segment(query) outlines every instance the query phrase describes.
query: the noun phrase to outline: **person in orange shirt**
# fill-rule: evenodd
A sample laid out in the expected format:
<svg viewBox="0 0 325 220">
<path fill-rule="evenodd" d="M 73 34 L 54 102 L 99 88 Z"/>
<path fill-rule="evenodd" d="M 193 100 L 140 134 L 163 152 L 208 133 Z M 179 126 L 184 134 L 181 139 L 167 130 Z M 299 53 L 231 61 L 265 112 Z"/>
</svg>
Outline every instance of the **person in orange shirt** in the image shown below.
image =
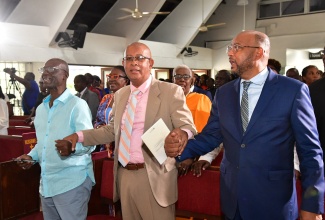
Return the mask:
<svg viewBox="0 0 325 220">
<path fill-rule="evenodd" d="M 210 115 L 211 107 L 212 104 L 208 96 L 199 93 L 193 92 L 195 79 L 191 70 L 188 66 L 184 65 L 180 65 L 173 69 L 173 82 L 178 85 L 182 87 L 183 90 L 186 97 L 186 103 L 192 114 L 193 120 L 197 130 L 199 134 L 203 129 L 207 122 Z M 179 175 L 185 175 L 189 169 L 194 160 L 193 159 L 189 159 L 181 163 L 178 168 L 179 168 Z"/>
</svg>

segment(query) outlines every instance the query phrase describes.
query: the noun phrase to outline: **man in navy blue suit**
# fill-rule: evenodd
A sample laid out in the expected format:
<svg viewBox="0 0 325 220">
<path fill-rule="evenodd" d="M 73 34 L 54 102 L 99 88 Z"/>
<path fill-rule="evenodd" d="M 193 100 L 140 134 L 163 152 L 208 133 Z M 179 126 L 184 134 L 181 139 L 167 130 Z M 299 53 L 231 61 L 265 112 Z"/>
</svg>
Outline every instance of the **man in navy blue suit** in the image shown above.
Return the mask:
<svg viewBox="0 0 325 220">
<path fill-rule="evenodd" d="M 227 220 L 296 220 L 298 216 L 293 160 L 294 144 L 296 142 L 297 152 L 299 157 L 303 191 L 300 218 L 304 220 L 312 220 L 321 219 L 321 214 L 324 210 L 324 181 L 322 153 L 318 136 L 315 117 L 310 99 L 308 87 L 299 81 L 277 74 L 267 67 L 270 50 L 270 40 L 265 34 L 255 31 L 243 31 L 236 36 L 227 48 L 227 52 L 232 71 L 237 73 L 240 77 L 219 88 L 216 93 L 208 123 L 202 132 L 187 142 L 185 149 L 186 139 L 180 131 L 172 131 L 165 140 L 165 149 L 168 156 L 173 157 L 177 156 L 180 161 L 207 153 L 222 143 L 225 149 L 220 168 L 221 176 L 220 185 L 222 210 Z M 249 84 L 248 89 L 243 90 L 244 84 Z"/>
</svg>

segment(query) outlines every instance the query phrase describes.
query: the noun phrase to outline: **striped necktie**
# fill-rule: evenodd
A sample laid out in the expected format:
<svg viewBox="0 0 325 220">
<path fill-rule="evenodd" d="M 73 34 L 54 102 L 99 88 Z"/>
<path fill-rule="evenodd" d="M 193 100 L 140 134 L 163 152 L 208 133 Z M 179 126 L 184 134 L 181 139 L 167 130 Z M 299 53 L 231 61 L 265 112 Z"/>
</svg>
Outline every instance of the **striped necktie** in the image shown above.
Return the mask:
<svg viewBox="0 0 325 220">
<path fill-rule="evenodd" d="M 249 111 L 248 98 L 248 94 L 247 90 L 251 83 L 250 81 L 244 81 L 243 84 L 243 90 L 241 102 L 241 115 L 243 131 L 245 134 L 246 129 L 248 125 L 249 119 Z"/>
<path fill-rule="evenodd" d="M 136 97 L 140 91 L 138 90 L 134 90 L 131 94 L 130 102 L 129 102 L 125 116 L 124 127 L 121 132 L 119 147 L 118 159 L 120 163 L 124 166 L 126 166 L 130 160 L 130 152 L 129 154 L 130 148 L 130 142 L 134 117 L 136 107 L 137 103 L 137 99 Z"/>
</svg>

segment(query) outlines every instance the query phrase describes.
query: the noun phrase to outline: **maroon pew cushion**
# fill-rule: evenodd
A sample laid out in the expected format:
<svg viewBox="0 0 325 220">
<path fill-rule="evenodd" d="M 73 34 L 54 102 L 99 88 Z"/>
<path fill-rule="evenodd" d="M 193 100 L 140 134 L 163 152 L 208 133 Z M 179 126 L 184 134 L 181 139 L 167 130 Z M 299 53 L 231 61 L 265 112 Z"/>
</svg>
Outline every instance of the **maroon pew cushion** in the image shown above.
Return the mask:
<svg viewBox="0 0 325 220">
<path fill-rule="evenodd" d="M 220 195 L 220 172 L 215 170 L 205 170 L 200 177 L 193 176 L 192 173 L 186 175 L 178 178 L 178 201 L 176 205 L 176 209 L 181 210 L 211 215 L 221 216 Z"/>
</svg>

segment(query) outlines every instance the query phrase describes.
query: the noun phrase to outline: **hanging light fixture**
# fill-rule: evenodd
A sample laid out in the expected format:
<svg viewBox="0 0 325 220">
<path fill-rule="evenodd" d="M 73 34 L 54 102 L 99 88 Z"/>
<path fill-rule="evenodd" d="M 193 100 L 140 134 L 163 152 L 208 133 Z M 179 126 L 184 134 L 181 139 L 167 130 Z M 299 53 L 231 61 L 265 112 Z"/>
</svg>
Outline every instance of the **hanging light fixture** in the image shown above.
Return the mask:
<svg viewBox="0 0 325 220">
<path fill-rule="evenodd" d="M 237 5 L 240 6 L 244 6 L 248 4 L 248 0 L 238 0 Z"/>
<path fill-rule="evenodd" d="M 245 22 L 246 16 L 245 8 L 247 4 L 248 6 L 248 0 L 238 0 L 237 5 L 239 6 L 243 6 L 243 31 L 245 31 L 245 26 L 246 20 Z"/>
</svg>

